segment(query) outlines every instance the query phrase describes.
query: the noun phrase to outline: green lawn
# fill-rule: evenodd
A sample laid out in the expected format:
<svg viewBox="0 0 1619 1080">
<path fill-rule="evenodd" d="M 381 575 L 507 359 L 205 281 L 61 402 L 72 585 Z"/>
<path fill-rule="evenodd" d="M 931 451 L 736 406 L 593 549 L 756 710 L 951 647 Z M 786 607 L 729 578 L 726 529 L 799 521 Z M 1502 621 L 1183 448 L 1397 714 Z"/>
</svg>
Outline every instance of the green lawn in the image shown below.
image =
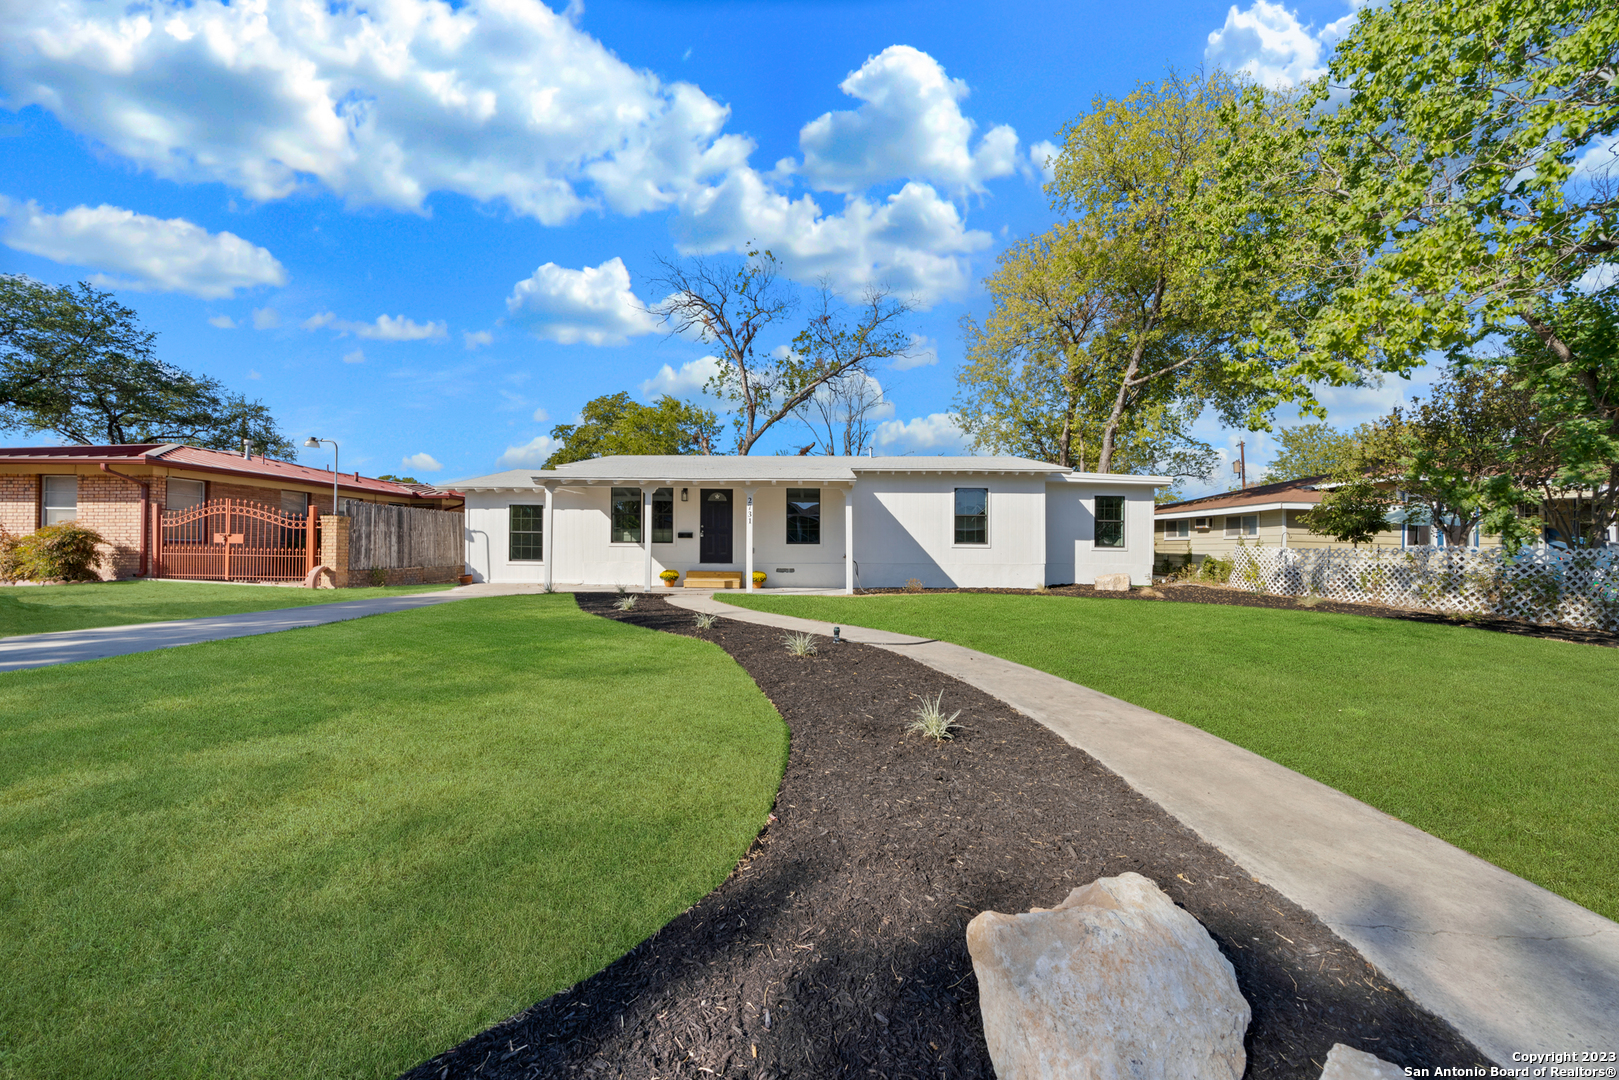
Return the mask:
<svg viewBox="0 0 1619 1080">
<path fill-rule="evenodd" d="M 807 597 L 724 597 L 742 606 L 947 640 L 1049 672 L 1190 723 L 1354 796 L 1612 919 L 1619 914 L 1619 651 L 1457 627 L 1325 613 L 1191 604 L 1008 595 L 945 594 L 859 598 Z"/>
<path fill-rule="evenodd" d="M 0 676 L 0 1077 L 388 1077 L 602 967 L 721 883 L 765 820 L 787 758 L 786 726 L 749 677 L 716 646 L 585 616 L 565 594 L 474 600 L 289 632 Z"/>
<path fill-rule="evenodd" d="M 431 585 L 327 590 L 144 580 L 121 581 L 52 586 L 0 587 L 0 637 L 58 631 L 253 612 L 308 605 L 448 589 L 450 585 Z"/>
</svg>

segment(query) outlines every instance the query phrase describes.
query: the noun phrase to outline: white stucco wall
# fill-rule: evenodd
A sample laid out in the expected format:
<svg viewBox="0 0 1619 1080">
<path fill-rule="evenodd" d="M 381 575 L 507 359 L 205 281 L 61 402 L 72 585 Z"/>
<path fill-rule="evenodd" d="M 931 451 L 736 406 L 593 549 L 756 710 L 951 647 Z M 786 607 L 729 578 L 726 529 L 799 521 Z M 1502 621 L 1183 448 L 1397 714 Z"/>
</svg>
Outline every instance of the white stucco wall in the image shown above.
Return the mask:
<svg viewBox="0 0 1619 1080">
<path fill-rule="evenodd" d="M 1032 588 L 1044 580 L 1045 486 L 1043 478 L 971 475 L 902 475 L 861 477 L 856 486 L 854 552 L 859 587 L 899 587 L 914 577 L 926 587 Z M 955 544 L 954 540 L 954 490 L 958 488 L 988 488 L 988 544 Z"/>
<path fill-rule="evenodd" d="M 1046 484 L 1045 546 L 1047 554 L 1045 584 L 1094 584 L 1096 574 L 1129 573 L 1132 585 L 1150 585 L 1154 552 L 1154 512 L 1153 489 L 1145 486 L 1099 485 L 1079 479 Z M 1095 499 L 1097 495 L 1122 495 L 1125 499 L 1125 543 L 1123 548 L 1099 548 L 1094 545 Z"/>
</svg>

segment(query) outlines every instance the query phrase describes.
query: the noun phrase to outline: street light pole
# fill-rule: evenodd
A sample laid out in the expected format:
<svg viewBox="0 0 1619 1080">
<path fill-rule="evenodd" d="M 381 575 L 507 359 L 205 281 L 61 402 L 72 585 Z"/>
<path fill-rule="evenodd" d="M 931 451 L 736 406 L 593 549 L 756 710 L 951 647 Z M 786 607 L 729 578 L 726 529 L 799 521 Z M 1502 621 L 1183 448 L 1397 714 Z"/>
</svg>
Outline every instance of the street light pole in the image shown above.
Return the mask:
<svg viewBox="0 0 1619 1080">
<path fill-rule="evenodd" d="M 330 443 L 333 447 L 334 456 L 333 471 L 334 475 L 333 488 L 333 516 L 339 515 L 338 490 L 338 444 L 333 440 L 320 439 L 316 437 L 309 437 L 303 445 L 307 448 L 318 448 L 323 443 Z"/>
</svg>

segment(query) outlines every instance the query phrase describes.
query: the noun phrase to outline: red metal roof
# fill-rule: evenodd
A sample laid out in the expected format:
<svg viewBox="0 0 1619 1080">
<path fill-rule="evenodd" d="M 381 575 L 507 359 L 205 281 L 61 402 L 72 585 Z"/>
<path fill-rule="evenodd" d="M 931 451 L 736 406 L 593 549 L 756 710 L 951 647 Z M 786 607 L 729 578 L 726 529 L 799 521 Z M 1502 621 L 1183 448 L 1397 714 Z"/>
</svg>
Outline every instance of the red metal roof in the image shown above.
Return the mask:
<svg viewBox="0 0 1619 1080">
<path fill-rule="evenodd" d="M 238 454 L 177 444 L 132 444 L 108 446 L 73 446 L 0 448 L 0 468 L 7 464 L 89 464 L 160 465 L 177 468 L 188 468 L 273 481 L 328 486 L 334 481 L 330 471 L 262 457 L 244 458 Z M 462 493 L 393 482 L 346 472 L 338 475 L 338 489 L 402 499 L 437 499 L 460 498 Z"/>
</svg>

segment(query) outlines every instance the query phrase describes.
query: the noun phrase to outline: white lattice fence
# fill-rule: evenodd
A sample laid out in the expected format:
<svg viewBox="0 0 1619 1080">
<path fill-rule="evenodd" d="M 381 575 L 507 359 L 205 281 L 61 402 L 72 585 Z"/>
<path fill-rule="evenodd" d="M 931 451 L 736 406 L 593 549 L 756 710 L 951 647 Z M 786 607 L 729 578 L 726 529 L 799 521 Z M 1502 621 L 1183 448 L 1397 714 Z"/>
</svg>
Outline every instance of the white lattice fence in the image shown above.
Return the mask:
<svg viewBox="0 0 1619 1080">
<path fill-rule="evenodd" d="M 1527 551 L 1515 556 L 1501 550 L 1469 551 L 1432 547 L 1397 550 L 1302 549 L 1241 546 L 1234 555 L 1231 585 L 1251 591 L 1281 595 L 1317 595 L 1331 599 L 1446 612 L 1489 615 L 1582 628 L 1619 630 L 1619 549 Z"/>
</svg>

